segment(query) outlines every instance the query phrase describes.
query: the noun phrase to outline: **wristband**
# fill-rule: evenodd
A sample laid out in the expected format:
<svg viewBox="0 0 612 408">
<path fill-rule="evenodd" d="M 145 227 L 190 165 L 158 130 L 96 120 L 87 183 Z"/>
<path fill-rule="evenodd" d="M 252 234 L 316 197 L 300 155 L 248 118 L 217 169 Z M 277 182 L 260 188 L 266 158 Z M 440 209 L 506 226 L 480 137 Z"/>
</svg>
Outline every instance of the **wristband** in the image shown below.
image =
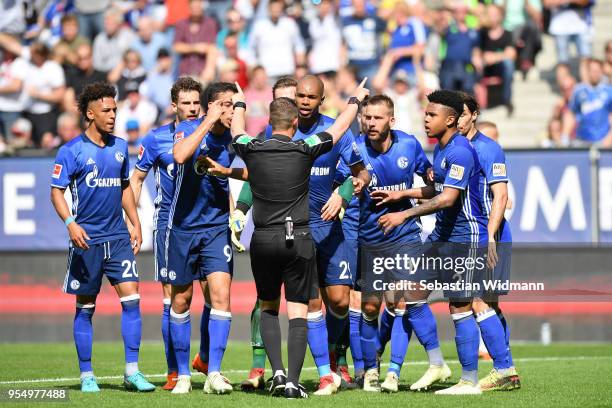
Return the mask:
<svg viewBox="0 0 612 408">
<path fill-rule="evenodd" d="M 233 108 L 241 108 L 246 109 L 247 107 L 246 103 L 241 101 L 238 101 L 234 103 Z"/>
<path fill-rule="evenodd" d="M 353 96 L 349 98 L 348 104 L 356 104 L 358 105 L 362 102 L 355 96 Z"/>
<path fill-rule="evenodd" d="M 68 217 L 64 220 L 65 226 L 69 226 L 72 222 L 75 222 L 74 218 L 71 216 Z"/>
</svg>

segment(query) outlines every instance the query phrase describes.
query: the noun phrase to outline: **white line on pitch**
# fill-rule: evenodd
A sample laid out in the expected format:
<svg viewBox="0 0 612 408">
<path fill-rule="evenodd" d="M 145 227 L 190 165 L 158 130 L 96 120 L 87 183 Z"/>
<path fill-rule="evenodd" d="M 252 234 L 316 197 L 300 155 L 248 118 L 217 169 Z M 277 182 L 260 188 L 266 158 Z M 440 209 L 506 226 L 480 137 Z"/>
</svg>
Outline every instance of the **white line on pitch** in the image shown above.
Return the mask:
<svg viewBox="0 0 612 408">
<path fill-rule="evenodd" d="M 549 362 L 570 361 L 593 360 L 612 360 L 612 356 L 575 356 L 573 357 L 535 357 L 517 358 L 513 361 L 526 363 L 533 362 Z M 66 382 L 79 382 L 81 378 L 75 377 L 67 378 L 50 378 L 23 380 L 0 381 L 0 385 L 27 384 L 45 383 Z M 249 372 L 249 370 L 235 369 L 231 370 L 224 370 L 223 374 L 244 374 Z M 97 380 L 112 380 L 121 379 L 124 377 L 115 375 L 113 376 L 97 376 Z M 429 365 L 428 361 L 414 361 L 404 363 L 404 365 Z M 164 378 L 167 374 L 148 374 L 147 377 L 152 378 Z M 304 367 L 302 371 L 314 371 L 317 367 Z M 446 360 L 447 363 L 454 364 L 458 364 L 459 360 Z M 389 366 L 387 362 L 380 365 L 383 367 Z M 197 372 L 193 372 L 192 375 L 198 374 Z"/>
</svg>

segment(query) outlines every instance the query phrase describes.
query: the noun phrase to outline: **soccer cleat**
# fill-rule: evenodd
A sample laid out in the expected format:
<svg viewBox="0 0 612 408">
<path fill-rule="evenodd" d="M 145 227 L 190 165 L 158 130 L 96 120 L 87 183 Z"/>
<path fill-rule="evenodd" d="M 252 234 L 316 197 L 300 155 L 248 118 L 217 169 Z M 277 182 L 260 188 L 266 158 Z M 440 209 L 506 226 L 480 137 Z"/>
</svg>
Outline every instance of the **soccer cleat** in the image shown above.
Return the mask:
<svg viewBox="0 0 612 408">
<path fill-rule="evenodd" d="M 348 366 L 338 366 L 337 374 L 341 377 L 341 382 L 340 389 L 351 389 L 356 388 L 356 385 L 350 375 Z"/>
<path fill-rule="evenodd" d="M 399 379 L 398 375 L 394 372 L 388 372 L 386 376 L 385 380 L 381 385 L 381 391 L 384 392 L 393 393 L 397 393 L 398 391 Z"/>
<path fill-rule="evenodd" d="M 127 390 L 142 392 L 150 392 L 155 390 L 155 385 L 154 385 L 147 381 L 143 374 L 141 372 L 137 372 L 130 376 L 124 376 L 124 385 Z"/>
<path fill-rule="evenodd" d="M 242 391 L 246 391 L 247 392 L 265 388 L 265 381 L 264 377 L 265 373 L 265 368 L 252 368 L 249 373 L 248 378 L 242 382 L 240 386 Z"/>
<path fill-rule="evenodd" d="M 337 385 L 335 384 L 334 377 L 330 374 L 329 374 L 322 377 L 320 377 L 320 381 L 318 389 L 314 393 L 314 395 L 319 396 L 326 396 L 331 395 L 336 393 L 338 389 Z"/>
<path fill-rule="evenodd" d="M 517 371 L 515 367 L 511 367 L 510 369 L 509 367 L 509 375 L 513 384 L 513 388 L 511 389 L 520 389 L 521 387 L 521 382 Z"/>
<path fill-rule="evenodd" d="M 430 386 L 434 384 L 439 382 L 444 383 L 449 379 L 451 375 L 451 371 L 447 364 L 445 364 L 442 366 L 430 365 L 430 366 L 421 378 L 414 383 L 410 386 L 410 390 L 415 391 L 427 390 Z"/>
<path fill-rule="evenodd" d="M 168 373 L 167 376 L 167 381 L 162 387 L 163 390 L 167 390 L 171 391 L 175 386 L 178 378 L 178 374 L 175 370 L 174 372 Z"/>
<path fill-rule="evenodd" d="M 367 392 L 380 392 L 379 376 L 379 372 L 376 368 L 372 368 L 367 370 L 364 376 L 363 385 L 363 390 Z"/>
<path fill-rule="evenodd" d="M 175 386 L 171 392 L 173 394 L 186 394 L 190 392 L 191 392 L 192 388 L 191 383 L 191 377 L 186 375 L 183 376 L 179 375 L 176 382 Z"/>
<path fill-rule="evenodd" d="M 286 377 L 284 374 L 280 374 L 273 377 L 269 390 L 269 394 L 273 396 L 281 395 L 284 392 L 286 383 Z"/>
<path fill-rule="evenodd" d="M 448 388 L 436 391 L 435 394 L 440 395 L 479 395 L 483 393 L 479 385 L 472 382 L 464 379 L 460 379 L 458 383 Z"/>
<path fill-rule="evenodd" d="M 199 353 L 197 353 L 194 358 L 192 362 L 192 368 L 201 373 L 205 375 L 208 375 L 208 362 L 205 362 L 201 360 Z"/>
<path fill-rule="evenodd" d="M 479 386 L 483 392 L 500 390 L 501 391 L 506 391 L 515 389 L 515 383 L 513 380 L 514 377 L 517 381 L 519 376 L 507 375 L 505 376 L 495 369 L 492 369 L 488 375 L 479 381 Z M 520 386 L 520 379 L 519 382 L 519 388 Z"/>
<path fill-rule="evenodd" d="M 215 372 L 208 376 L 204 385 L 203 391 L 207 394 L 230 394 L 233 390 L 232 386 L 229 380 L 219 372 Z"/>
<path fill-rule="evenodd" d="M 89 393 L 100 392 L 100 389 L 94 376 L 88 376 L 81 378 L 81 391 L 84 392 Z"/>
<path fill-rule="evenodd" d="M 307 399 L 308 395 L 304 387 L 300 384 L 296 387 L 292 384 L 291 383 L 288 387 L 284 387 L 284 392 L 285 398 L 290 399 Z"/>
<path fill-rule="evenodd" d="M 334 383 L 337 389 L 339 389 L 341 385 L 342 381 L 342 378 L 335 372 L 331 372 L 331 375 Z"/>
</svg>

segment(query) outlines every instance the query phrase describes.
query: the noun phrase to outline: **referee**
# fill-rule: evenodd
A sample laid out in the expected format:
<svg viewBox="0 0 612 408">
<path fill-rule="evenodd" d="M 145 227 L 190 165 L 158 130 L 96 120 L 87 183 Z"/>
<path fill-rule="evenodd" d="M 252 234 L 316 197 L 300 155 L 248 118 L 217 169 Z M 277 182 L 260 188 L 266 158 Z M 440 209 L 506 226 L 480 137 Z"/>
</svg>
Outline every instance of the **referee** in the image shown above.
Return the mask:
<svg viewBox="0 0 612 408">
<path fill-rule="evenodd" d="M 310 174 L 313 163 L 317 157 L 331 150 L 333 146 L 343 135 L 355 118 L 359 105 L 370 93 L 364 88 L 365 78 L 334 124 L 325 131 L 298 141 L 292 140 L 298 126 L 298 109 L 294 101 L 288 98 L 279 98 L 270 103 L 270 122 L 273 134 L 269 140 L 260 140 L 245 134 L 245 108 L 244 96 L 241 90 L 233 96 L 234 112 L 231 128 L 233 139 L 232 146 L 246 164 L 253 195 L 253 219 L 255 227 L 250 246 L 251 265 L 261 306 L 261 334 L 274 374 L 270 392 L 275 395 L 284 392 L 286 398 L 307 398 L 307 394 L 298 381 L 305 355 L 307 340 L 307 306 L 310 299 L 317 297 L 318 284 L 314 243 L 310 234 L 308 203 Z M 281 287 L 284 283 L 289 322 L 288 345 L 288 374 L 286 377 L 281 355 L 281 336 L 278 315 Z M 356 191 L 360 192 L 364 181 L 357 181 Z"/>
</svg>

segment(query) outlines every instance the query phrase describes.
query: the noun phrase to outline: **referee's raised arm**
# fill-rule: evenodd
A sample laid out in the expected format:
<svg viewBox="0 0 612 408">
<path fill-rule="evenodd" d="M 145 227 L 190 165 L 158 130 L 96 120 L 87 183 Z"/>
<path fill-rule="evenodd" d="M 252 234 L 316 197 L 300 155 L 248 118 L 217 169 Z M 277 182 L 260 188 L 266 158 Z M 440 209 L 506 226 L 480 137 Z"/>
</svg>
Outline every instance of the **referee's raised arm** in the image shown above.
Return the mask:
<svg viewBox="0 0 612 408">
<path fill-rule="evenodd" d="M 365 86 L 368 77 L 365 77 L 354 92 L 352 97 L 350 98 L 346 107 L 336 119 L 332 126 L 325 130 L 333 137 L 333 144 L 335 144 L 339 141 L 355 119 L 359 109 L 359 105 L 369 96 L 369 90 Z"/>
</svg>

